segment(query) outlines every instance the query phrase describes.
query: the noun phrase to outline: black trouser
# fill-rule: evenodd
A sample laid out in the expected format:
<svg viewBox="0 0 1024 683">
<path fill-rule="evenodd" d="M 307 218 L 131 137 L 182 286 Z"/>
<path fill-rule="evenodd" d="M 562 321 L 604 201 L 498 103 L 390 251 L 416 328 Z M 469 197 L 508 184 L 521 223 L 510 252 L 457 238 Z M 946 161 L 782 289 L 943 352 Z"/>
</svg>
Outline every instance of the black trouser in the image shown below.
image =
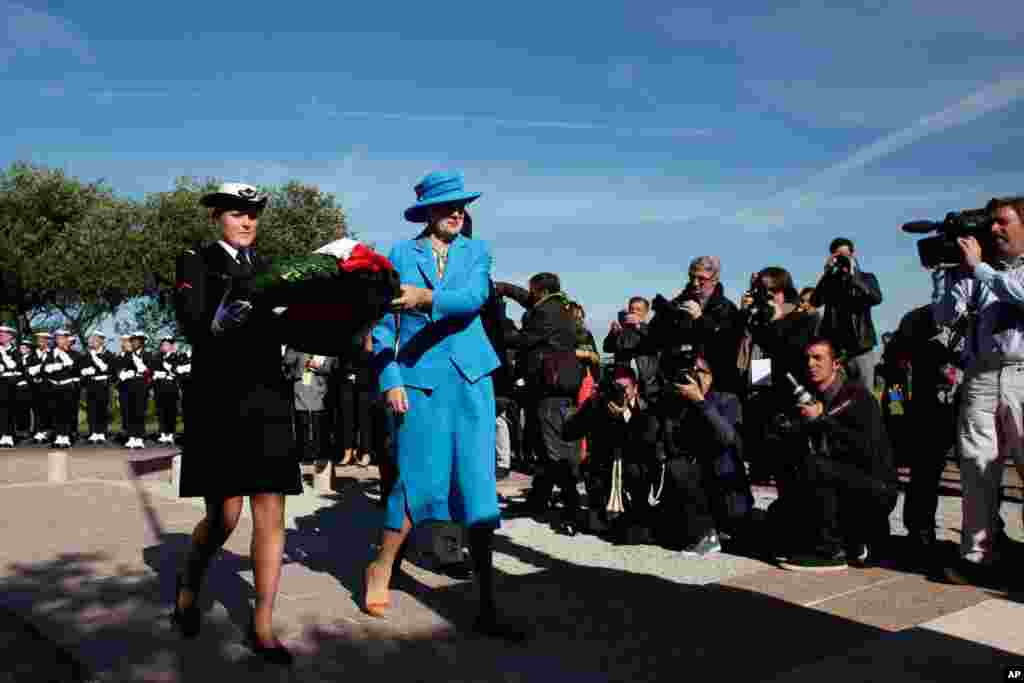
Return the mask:
<svg viewBox="0 0 1024 683">
<path fill-rule="evenodd" d="M 110 425 L 110 380 L 85 380 L 85 392 L 87 407 L 87 416 L 90 434 L 106 434 Z"/>
<path fill-rule="evenodd" d="M 557 485 L 561 489 L 567 519 L 575 520 L 579 510 L 579 495 L 577 490 L 579 461 L 579 443 L 564 440 L 562 436 L 564 424 L 574 404 L 574 400 L 570 398 L 554 397 L 546 397 L 537 400 L 537 423 L 541 454 L 540 471 L 533 479 L 530 495 L 531 503 L 539 507 L 546 507 L 550 500 L 553 486 Z"/>
<path fill-rule="evenodd" d="M 31 383 L 27 383 L 16 386 L 14 396 L 14 416 L 16 432 L 24 434 L 32 431 L 33 423 L 32 413 L 33 395 L 33 391 Z"/>
<path fill-rule="evenodd" d="M 681 456 L 668 461 L 665 467 L 664 485 L 659 504 L 650 514 L 655 515 L 658 536 L 673 545 L 678 544 L 686 545 L 701 538 L 715 528 L 707 485 L 708 481 L 701 463 Z M 656 492 L 661 485 L 660 475 L 657 481 L 652 482 Z"/>
<path fill-rule="evenodd" d="M 145 433 L 145 422 L 148 394 L 148 388 L 144 380 L 139 378 L 121 381 L 120 393 L 123 432 L 130 438 L 143 438 Z"/>
<path fill-rule="evenodd" d="M 374 426 L 371 414 L 371 395 L 365 388 L 349 382 L 342 382 L 339 387 L 338 406 L 336 432 L 337 443 L 341 450 L 358 450 L 364 452 L 370 451 L 372 447 Z"/>
<path fill-rule="evenodd" d="M 31 383 L 26 383 L 15 387 L 14 394 L 14 416 L 16 432 L 24 434 L 32 432 L 33 422 L 32 412 L 33 396 L 33 389 Z"/>
<path fill-rule="evenodd" d="M 770 515 L 773 535 L 784 545 L 799 552 L 816 550 L 828 552 L 862 543 L 875 546 L 876 554 L 889 538 L 889 515 L 895 506 L 898 495 L 895 485 L 874 478 L 858 467 L 820 456 L 805 456 L 785 473 L 785 492 L 774 504 Z"/>
<path fill-rule="evenodd" d="M 52 384 L 49 393 L 52 402 L 50 402 L 56 435 L 61 436 L 77 437 L 80 394 L 80 386 L 78 381 L 73 381 L 66 384 Z"/>
<path fill-rule="evenodd" d="M 329 451 L 328 433 L 326 428 L 327 415 L 326 411 L 307 411 L 296 409 L 295 414 L 295 446 L 297 455 L 302 462 L 311 462 L 325 458 Z"/>
<path fill-rule="evenodd" d="M 956 413 L 954 407 L 933 402 L 926 404 L 920 399 L 912 405 L 912 423 L 918 440 L 910 455 L 911 475 L 904 506 L 903 517 L 908 533 L 919 538 L 935 539 L 935 522 L 939 498 L 939 489 L 948 451 L 956 442 Z"/>
<path fill-rule="evenodd" d="M 16 379 L 12 379 L 0 378 L 0 436 L 14 436 L 15 432 L 16 398 L 16 389 L 15 385 Z"/>
<path fill-rule="evenodd" d="M 44 432 L 50 432 L 53 428 L 53 417 L 51 403 L 51 385 L 47 380 L 42 380 L 33 386 L 33 408 L 35 416 L 35 421 L 34 429 L 35 433 Z"/>
<path fill-rule="evenodd" d="M 177 427 L 178 405 L 178 388 L 174 382 L 161 380 L 154 384 L 154 394 L 159 423 L 159 430 L 161 434 L 175 434 Z"/>
</svg>

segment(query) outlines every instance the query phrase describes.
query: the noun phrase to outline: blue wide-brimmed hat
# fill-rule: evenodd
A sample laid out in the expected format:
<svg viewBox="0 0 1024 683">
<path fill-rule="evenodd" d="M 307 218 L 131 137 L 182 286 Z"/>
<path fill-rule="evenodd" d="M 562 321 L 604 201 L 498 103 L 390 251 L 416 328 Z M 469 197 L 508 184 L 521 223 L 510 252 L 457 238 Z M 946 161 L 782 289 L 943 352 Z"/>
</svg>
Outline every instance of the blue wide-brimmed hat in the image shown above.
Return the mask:
<svg viewBox="0 0 1024 683">
<path fill-rule="evenodd" d="M 481 196 L 481 192 L 466 192 L 464 188 L 464 177 L 461 171 L 444 171 L 427 174 L 414 188 L 418 199 L 414 205 L 405 210 L 404 216 L 408 221 L 416 223 L 424 223 L 428 221 L 426 208 L 433 205 L 459 201 L 468 204 Z"/>
</svg>

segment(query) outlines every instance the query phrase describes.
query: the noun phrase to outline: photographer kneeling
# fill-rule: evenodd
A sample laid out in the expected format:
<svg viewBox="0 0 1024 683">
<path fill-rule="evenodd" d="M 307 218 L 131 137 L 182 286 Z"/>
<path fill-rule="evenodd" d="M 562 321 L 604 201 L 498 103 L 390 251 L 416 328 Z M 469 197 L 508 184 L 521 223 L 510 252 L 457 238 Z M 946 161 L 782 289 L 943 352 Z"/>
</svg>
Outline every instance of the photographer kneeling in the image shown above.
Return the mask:
<svg viewBox="0 0 1024 683">
<path fill-rule="evenodd" d="M 683 544 L 685 555 L 699 557 L 721 550 L 720 532 L 733 536 L 742 531 L 753 507 L 753 499 L 742 458 L 741 409 L 739 400 L 733 393 L 713 391 L 714 376 L 706 359 L 691 348 L 684 347 L 662 353 L 659 366 L 663 393 L 656 409 L 658 423 L 654 473 L 647 503 L 651 508 L 648 514 L 657 537 L 670 546 Z"/>
<path fill-rule="evenodd" d="M 770 537 L 781 567 L 796 571 L 824 572 L 845 569 L 851 563 L 859 566 L 885 553 L 889 534 L 889 516 L 898 498 L 898 480 L 879 408 L 874 396 L 858 382 L 844 381 L 839 372 L 841 366 L 831 341 L 819 337 L 806 346 L 805 353 L 810 392 L 791 378 L 793 392 L 791 417 L 777 426 L 786 435 L 779 456 L 784 459 L 780 471 L 780 497 L 769 508 Z"/>
<path fill-rule="evenodd" d="M 586 437 L 591 445 L 586 483 L 590 521 L 588 526 L 592 529 L 610 525 L 612 537 L 618 542 L 635 543 L 649 540 L 648 502 L 650 471 L 656 462 L 654 456 L 658 424 L 651 412 L 648 401 L 643 397 L 635 374 L 630 367 L 619 365 L 605 373 L 596 395 L 585 402 L 578 411 L 569 417 L 564 427 L 563 438 L 570 442 Z"/>
</svg>

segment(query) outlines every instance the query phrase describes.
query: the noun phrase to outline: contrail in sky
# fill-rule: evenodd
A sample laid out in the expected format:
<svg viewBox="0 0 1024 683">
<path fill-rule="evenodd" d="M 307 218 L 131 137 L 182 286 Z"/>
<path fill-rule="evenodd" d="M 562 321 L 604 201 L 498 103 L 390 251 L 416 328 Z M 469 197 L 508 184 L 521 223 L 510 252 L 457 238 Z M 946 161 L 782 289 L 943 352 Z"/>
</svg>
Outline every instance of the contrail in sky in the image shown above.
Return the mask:
<svg viewBox="0 0 1024 683">
<path fill-rule="evenodd" d="M 846 176 L 870 164 L 929 136 L 973 121 L 991 112 L 1002 109 L 1024 96 L 1024 75 L 1005 78 L 985 86 L 943 110 L 922 118 L 906 128 L 888 135 L 858 150 L 851 156 L 811 177 L 800 186 L 783 191 L 757 208 L 746 209 L 735 214 L 735 220 L 747 224 L 756 223 L 778 225 L 785 221 L 784 210 L 803 208 L 822 198 L 827 190 L 833 189 Z"/>
</svg>

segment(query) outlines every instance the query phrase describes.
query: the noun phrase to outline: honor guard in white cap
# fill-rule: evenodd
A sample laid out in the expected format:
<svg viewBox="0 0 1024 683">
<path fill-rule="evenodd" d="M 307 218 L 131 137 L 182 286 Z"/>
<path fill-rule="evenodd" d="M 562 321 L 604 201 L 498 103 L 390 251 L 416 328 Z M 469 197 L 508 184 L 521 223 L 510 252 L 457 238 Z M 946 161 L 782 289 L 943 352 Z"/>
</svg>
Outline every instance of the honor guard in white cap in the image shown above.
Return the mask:
<svg viewBox="0 0 1024 683">
<path fill-rule="evenodd" d="M 72 446 L 71 436 L 77 437 L 80 388 L 79 367 L 81 363 L 77 353 L 71 350 L 72 333 L 65 329 L 59 329 L 54 332 L 55 344 L 43 364 L 42 373 L 49 386 L 48 390 L 53 408 L 52 420 L 55 434 L 53 446 L 68 448 Z"/>
<path fill-rule="evenodd" d="M 94 444 L 105 443 L 110 424 L 111 388 L 116 377 L 117 360 L 115 355 L 105 348 L 106 337 L 102 332 L 96 331 L 88 338 L 89 349 L 82 357 L 82 367 L 80 372 L 86 397 L 87 415 L 90 433 L 88 441 Z"/>
<path fill-rule="evenodd" d="M 16 431 L 15 417 L 17 408 L 16 385 L 24 376 L 24 372 L 20 357 L 14 344 L 15 337 L 17 330 L 11 326 L 0 325 L 0 448 L 13 448 Z"/>
<path fill-rule="evenodd" d="M 143 350 L 147 337 L 143 332 L 137 331 L 128 335 L 128 351 L 122 353 L 118 360 L 118 373 L 123 425 L 127 439 L 125 446 L 130 449 L 141 449 L 145 447 L 144 439 L 145 419 L 148 395 L 148 383 L 151 379 L 153 371 L 153 359 Z"/>
<path fill-rule="evenodd" d="M 37 444 L 45 444 L 49 438 L 49 433 L 53 427 L 50 391 L 50 384 L 46 381 L 43 371 L 43 366 L 47 361 L 50 351 L 50 342 L 52 335 L 46 331 L 39 331 L 34 333 L 35 347 L 26 368 L 31 380 L 33 391 L 33 441 Z"/>
<path fill-rule="evenodd" d="M 178 378 L 178 369 L 185 361 L 176 350 L 174 336 L 163 336 L 160 341 L 159 351 L 155 359 L 153 378 L 154 396 L 158 415 L 160 434 L 158 441 L 165 444 L 173 445 L 177 422 L 179 393 Z"/>
<path fill-rule="evenodd" d="M 16 431 L 15 439 L 16 443 L 21 436 L 32 436 L 32 420 L 33 388 L 27 371 L 27 365 L 32 353 L 33 347 L 31 339 L 24 337 L 18 341 L 17 355 L 22 369 L 22 376 L 17 380 L 15 390 L 15 417 Z"/>
</svg>

